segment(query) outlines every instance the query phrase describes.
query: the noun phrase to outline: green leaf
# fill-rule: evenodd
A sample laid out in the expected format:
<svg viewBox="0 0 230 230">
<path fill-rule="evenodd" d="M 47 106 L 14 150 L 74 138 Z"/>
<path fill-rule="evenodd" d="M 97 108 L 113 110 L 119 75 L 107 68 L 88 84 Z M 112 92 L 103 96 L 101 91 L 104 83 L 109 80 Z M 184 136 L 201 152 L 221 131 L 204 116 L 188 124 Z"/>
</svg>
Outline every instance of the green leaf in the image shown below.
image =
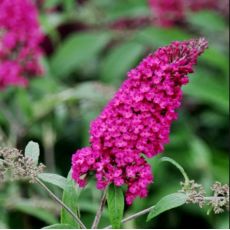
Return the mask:
<svg viewBox="0 0 230 230">
<path fill-rule="evenodd" d="M 86 64 L 94 57 L 105 47 L 109 40 L 112 34 L 106 33 L 82 33 L 80 34 L 75 34 L 65 40 L 62 44 L 54 54 L 51 60 L 51 64 L 52 72 L 58 76 L 64 77 L 72 72 L 84 64 Z"/>
<path fill-rule="evenodd" d="M 143 45 L 136 43 L 132 42 L 128 42 L 123 44 L 119 46 L 117 46 L 110 50 L 110 51 L 103 61 L 102 63 L 101 76 L 102 81 L 113 84 L 120 83 L 125 77 L 125 75 L 130 68 L 137 62 L 143 52 L 144 52 L 145 48 Z"/>
<path fill-rule="evenodd" d="M 62 2 L 59 0 L 46 0 L 44 3 L 44 7 L 46 8 L 50 8 L 55 7 Z"/>
<path fill-rule="evenodd" d="M 77 1 L 73 0 L 65 0 L 64 2 L 63 0 L 63 5 L 65 10 L 67 13 L 74 12 L 76 9 L 77 5 Z"/>
<path fill-rule="evenodd" d="M 151 13 L 149 9 L 148 3 L 145 1 L 113 1 L 112 5 L 110 9 L 107 13 L 106 18 L 107 20 L 113 22 L 122 18 L 133 18 L 150 16 Z M 96 1 L 99 2 L 101 1 Z"/>
<path fill-rule="evenodd" d="M 191 36 L 182 30 L 175 28 L 165 28 L 151 27 L 142 30 L 138 32 L 137 33 L 134 37 L 134 40 L 143 44 L 151 46 L 156 47 L 167 45 L 173 41 L 174 40 L 180 40 L 178 41 L 185 40 L 186 40 L 192 37 Z"/>
<path fill-rule="evenodd" d="M 15 106 L 17 109 L 17 113 L 18 113 L 22 116 L 24 123 L 29 122 L 29 118 L 30 120 L 32 116 L 32 110 L 30 97 L 27 90 L 23 88 L 21 89 L 17 89 L 17 97 L 15 99 Z"/>
<path fill-rule="evenodd" d="M 164 197 L 155 205 L 149 214 L 147 218 L 147 222 L 148 221 L 154 218 L 164 212 L 177 207 L 181 206 L 186 203 L 186 195 L 182 193 L 173 193 L 175 194 L 171 194 Z"/>
<path fill-rule="evenodd" d="M 40 23 L 44 32 L 44 33 L 49 34 L 50 37 L 55 41 L 57 41 L 58 37 L 58 34 L 56 30 L 55 29 L 60 25 L 65 22 L 65 18 L 63 14 L 57 13 L 53 13 L 51 14 L 46 14 L 40 15 Z"/>
<path fill-rule="evenodd" d="M 219 79 L 214 78 L 214 77 L 209 75 L 209 72 L 205 71 L 201 69 L 197 69 L 195 73 L 196 76 L 192 76 L 190 79 L 190 84 L 186 85 L 183 89 L 184 93 L 188 95 L 198 99 L 200 101 L 207 103 L 224 113 L 228 113 L 229 109 L 229 98 L 227 86 L 224 84 L 220 83 Z M 222 76 L 217 76 L 220 77 Z"/>
<path fill-rule="evenodd" d="M 56 174 L 46 173 L 40 173 L 38 176 L 41 180 L 50 184 L 52 184 L 59 187 L 60 188 L 64 190 L 66 188 L 67 184 L 67 179 L 61 176 Z"/>
<path fill-rule="evenodd" d="M 53 224 L 57 223 L 58 220 L 55 217 L 50 211 L 47 211 L 43 208 L 35 207 L 28 202 L 19 202 L 15 204 L 14 205 L 14 210 L 17 210 L 27 214 L 35 217 L 47 223 L 48 224 Z"/>
<path fill-rule="evenodd" d="M 90 100 L 98 104 L 103 104 L 107 102 L 112 96 L 114 92 L 112 88 L 108 88 L 106 85 L 97 83 L 95 82 L 86 82 L 80 84 L 73 88 L 69 88 L 55 94 L 50 95 L 50 94 L 43 98 L 39 101 L 33 104 L 33 109 L 36 120 L 46 115 L 50 112 L 57 106 L 68 101 L 78 101 L 83 99 L 86 100 Z M 104 89 L 108 89 L 108 93 L 103 93 L 101 89 L 103 87 Z M 42 110 L 40 109 L 43 108 Z"/>
<path fill-rule="evenodd" d="M 174 160 L 168 157 L 165 157 L 161 158 L 161 161 L 164 162 L 169 162 L 175 166 L 176 166 L 176 167 L 181 173 L 184 177 L 185 181 L 185 182 L 189 182 L 189 179 L 183 167 L 178 163 Z"/>
<path fill-rule="evenodd" d="M 75 227 L 71 225 L 67 224 L 56 224 L 48 226 L 47 226 L 42 229 L 75 229 Z"/>
<path fill-rule="evenodd" d="M 34 163 L 37 165 L 40 153 L 40 151 L 38 143 L 31 141 L 27 144 L 27 145 L 25 149 L 25 156 L 33 159 Z"/>
<path fill-rule="evenodd" d="M 0 166 L 2 167 L 4 163 L 3 159 L 0 159 Z"/>
<path fill-rule="evenodd" d="M 229 64 L 228 58 L 224 53 L 220 52 L 217 48 L 211 47 L 210 47 L 201 55 L 200 59 L 211 66 L 217 67 L 218 69 L 223 71 L 226 75 L 228 74 Z"/>
<path fill-rule="evenodd" d="M 77 186 L 75 182 L 72 178 L 72 174 L 71 169 L 70 171 L 67 178 L 67 185 L 63 193 L 62 201 L 76 214 L 78 214 L 78 199 L 80 194 L 80 190 Z M 75 227 L 75 228 L 79 228 L 79 226 L 74 220 L 72 216 L 63 208 L 62 207 L 61 214 L 61 224 L 69 224 Z"/>
<path fill-rule="evenodd" d="M 187 18 L 190 23 L 195 26 L 199 27 L 203 30 L 208 31 L 218 31 L 223 30 L 228 27 L 227 26 L 223 17 L 222 19 L 219 14 L 213 11 L 199 11 L 201 12 L 197 12 L 189 14 Z"/>
<path fill-rule="evenodd" d="M 191 155 L 191 159 L 194 163 L 197 169 L 202 169 L 205 171 L 210 172 L 210 167 L 212 164 L 212 153 L 210 149 L 210 146 L 206 144 L 203 140 L 196 136 L 192 136 L 194 137 L 191 137 L 189 143 L 191 150 L 192 154 Z"/>
<path fill-rule="evenodd" d="M 117 229 L 119 229 L 121 225 L 121 221 L 123 217 L 124 209 L 124 199 L 123 192 L 121 187 L 118 187 L 112 184 L 109 187 L 107 194 L 107 199 L 109 215 L 111 224 L 112 224 L 112 228 Z"/>
</svg>

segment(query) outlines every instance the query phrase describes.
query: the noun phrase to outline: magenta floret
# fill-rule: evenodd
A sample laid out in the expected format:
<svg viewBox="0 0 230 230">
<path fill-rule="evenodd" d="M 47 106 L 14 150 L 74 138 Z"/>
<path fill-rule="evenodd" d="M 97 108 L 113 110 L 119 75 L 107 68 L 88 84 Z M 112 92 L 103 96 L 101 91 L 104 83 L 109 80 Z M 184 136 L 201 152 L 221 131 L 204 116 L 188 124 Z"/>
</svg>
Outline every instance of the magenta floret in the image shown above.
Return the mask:
<svg viewBox="0 0 230 230">
<path fill-rule="evenodd" d="M 91 123 L 90 134 L 90 140 L 91 146 L 77 151 L 73 156 L 72 160 L 73 178 L 80 186 L 85 186 L 88 172 L 92 171 L 96 173 L 97 189 L 104 189 L 108 184 L 113 183 L 117 186 L 127 185 L 126 200 L 128 204 L 132 204 L 133 201 L 137 196 L 146 198 L 148 185 L 153 182 L 152 169 L 144 157 L 152 157 L 164 150 L 164 145 L 168 143 L 171 123 L 177 118 L 177 114 L 175 110 L 181 105 L 182 93 L 181 86 L 188 83 L 188 79 L 187 74 L 192 73 L 194 64 L 196 64 L 198 56 L 207 48 L 207 40 L 201 39 L 182 42 L 174 42 L 170 45 L 159 49 L 154 53 L 145 58 L 137 67 L 129 72 L 127 78 L 115 95 L 105 108 L 98 118 Z"/>
</svg>

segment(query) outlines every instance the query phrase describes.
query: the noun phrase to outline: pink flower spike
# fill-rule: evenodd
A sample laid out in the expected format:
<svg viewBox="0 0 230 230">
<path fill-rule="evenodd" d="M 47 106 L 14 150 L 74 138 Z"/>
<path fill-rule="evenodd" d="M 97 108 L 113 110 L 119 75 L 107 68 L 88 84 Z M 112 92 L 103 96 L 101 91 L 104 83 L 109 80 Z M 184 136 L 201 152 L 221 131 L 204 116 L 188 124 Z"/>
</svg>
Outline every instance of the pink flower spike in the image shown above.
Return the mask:
<svg viewBox="0 0 230 230">
<path fill-rule="evenodd" d="M 169 142 L 169 138 L 171 123 L 178 118 L 176 110 L 181 104 L 182 96 L 181 86 L 188 83 L 188 74 L 193 72 L 193 68 L 197 61 L 199 55 L 201 55 L 208 46 L 208 42 L 203 38 L 180 42 L 173 42 L 168 46 L 160 48 L 154 53 L 145 58 L 138 66 L 127 74 L 127 78 L 112 99 L 104 109 L 97 119 L 91 123 L 90 134 L 90 140 L 91 146 L 77 151 L 72 158 L 73 179 L 80 185 L 82 185 L 80 178 L 87 175 L 91 171 L 96 174 L 97 184 L 97 189 L 104 189 L 108 184 L 113 183 L 117 186 L 127 185 L 126 201 L 130 206 L 137 196 L 142 198 L 147 196 L 147 188 L 153 181 L 152 169 L 144 157 L 150 158 L 164 151 L 164 145 Z"/>
<path fill-rule="evenodd" d="M 27 86 L 30 78 L 36 75 L 40 75 L 42 73 L 42 69 L 39 60 L 41 56 L 41 51 L 39 46 L 43 37 L 40 27 L 38 19 L 38 13 L 33 1 L 29 0 L 0 0 L 0 90 L 12 85 L 17 86 Z"/>
<path fill-rule="evenodd" d="M 222 15 L 229 16 L 229 0 L 148 0 L 150 9 L 153 13 L 154 18 L 154 22 L 157 26 L 166 27 L 171 27 L 175 25 L 176 24 L 180 24 L 185 22 L 186 20 L 187 13 L 191 11 L 212 10 L 219 11 Z"/>
</svg>

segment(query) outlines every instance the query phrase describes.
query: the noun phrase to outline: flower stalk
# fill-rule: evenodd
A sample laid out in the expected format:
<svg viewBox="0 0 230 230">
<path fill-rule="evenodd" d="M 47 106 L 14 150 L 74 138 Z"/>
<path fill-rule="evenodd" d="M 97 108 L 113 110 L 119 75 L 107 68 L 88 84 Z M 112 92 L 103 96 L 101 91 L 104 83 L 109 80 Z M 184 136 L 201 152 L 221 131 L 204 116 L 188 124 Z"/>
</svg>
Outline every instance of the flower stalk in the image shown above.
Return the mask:
<svg viewBox="0 0 230 230">
<path fill-rule="evenodd" d="M 106 196 L 108 188 L 106 188 L 103 193 L 100 203 L 99 209 L 98 209 L 93 223 L 91 229 L 95 229 L 97 228 L 101 218 L 103 211 L 106 201 Z"/>
</svg>

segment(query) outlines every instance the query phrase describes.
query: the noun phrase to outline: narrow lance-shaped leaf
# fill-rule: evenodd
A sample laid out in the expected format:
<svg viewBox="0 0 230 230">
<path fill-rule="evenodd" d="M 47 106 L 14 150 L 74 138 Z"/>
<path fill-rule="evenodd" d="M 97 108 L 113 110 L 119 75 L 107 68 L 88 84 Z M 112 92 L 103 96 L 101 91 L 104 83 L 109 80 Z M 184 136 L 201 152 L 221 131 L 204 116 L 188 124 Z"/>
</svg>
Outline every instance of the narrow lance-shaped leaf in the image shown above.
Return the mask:
<svg viewBox="0 0 230 230">
<path fill-rule="evenodd" d="M 38 143 L 31 141 L 27 144 L 27 145 L 25 149 L 25 156 L 33 159 L 35 165 L 37 165 L 40 153 L 40 151 Z"/>
<path fill-rule="evenodd" d="M 179 163 L 172 159 L 168 157 L 165 157 L 161 158 L 161 161 L 164 162 L 168 162 L 175 166 L 181 173 L 182 174 L 184 178 L 186 183 L 190 182 L 189 181 L 188 175 L 187 174 L 184 169 Z"/>
<path fill-rule="evenodd" d="M 173 40 L 177 40 L 180 41 L 185 40 L 190 38 L 190 35 L 182 30 L 181 29 L 173 28 L 165 28 L 153 27 L 151 26 L 138 31 L 137 32 L 134 36 L 134 41 L 139 42 L 142 44 L 144 44 L 152 47 L 163 46 L 169 43 Z"/>
<path fill-rule="evenodd" d="M 33 104 L 33 112 L 35 115 L 35 119 L 39 119 L 44 116 L 45 116 L 53 110 L 57 106 L 67 102 L 68 101 L 78 101 L 83 99 L 86 100 L 92 100 L 97 103 L 101 105 L 102 103 L 104 104 L 107 100 L 111 98 L 114 92 L 113 93 L 113 88 L 107 86 L 103 84 L 99 84 L 96 82 L 88 82 L 84 83 L 81 83 L 77 85 L 77 86 L 73 88 L 65 89 L 55 94 L 45 96 L 44 98 L 37 102 Z M 99 89 L 103 87 L 110 90 L 110 93 L 106 93 L 106 95 Z M 39 108 L 43 108 L 42 110 Z"/>
<path fill-rule="evenodd" d="M 75 229 L 75 227 L 71 225 L 67 224 L 56 224 L 48 226 L 47 226 L 42 229 Z"/>
<path fill-rule="evenodd" d="M 46 173 L 42 173 L 37 176 L 43 181 L 56 186 L 64 190 L 66 188 L 67 184 L 67 179 L 61 176 L 56 174 Z"/>
<path fill-rule="evenodd" d="M 175 194 L 171 194 L 164 197 L 155 205 L 149 214 L 147 218 L 147 222 L 148 221 L 154 218 L 164 212 L 169 210 L 180 206 L 186 203 L 186 200 L 187 196 L 183 193 L 173 193 Z"/>
<path fill-rule="evenodd" d="M 65 189 L 63 193 L 62 201 L 76 214 L 78 213 L 78 200 L 80 193 L 80 191 L 79 186 L 78 188 L 76 184 L 72 179 L 72 174 L 71 169 L 70 171 L 67 178 L 67 184 Z M 61 214 L 61 224 L 69 224 L 75 227 L 75 228 L 79 228 L 79 226 L 75 221 L 71 215 L 63 208 L 62 207 Z"/>
<path fill-rule="evenodd" d="M 118 187 L 112 184 L 109 187 L 107 194 L 107 199 L 109 214 L 110 220 L 113 228 L 116 229 L 120 228 L 124 210 L 124 199 L 123 192 L 121 187 Z"/>
<path fill-rule="evenodd" d="M 79 34 L 75 34 L 66 39 L 62 44 L 56 51 L 51 59 L 51 68 L 53 73 L 61 77 L 66 76 L 79 67 L 87 63 L 90 59 L 95 58 L 106 45 L 111 38 L 111 34 L 107 33 L 83 33 Z"/>
<path fill-rule="evenodd" d="M 14 210 L 22 212 L 35 217 L 47 223 L 48 224 L 55 224 L 58 220 L 56 218 L 54 214 L 49 211 L 48 211 L 43 208 L 38 207 L 34 207 L 34 206 L 27 202 L 19 202 L 15 204 L 14 205 Z"/>
<path fill-rule="evenodd" d="M 221 83 L 220 79 L 215 77 L 217 77 L 217 76 L 212 76 L 210 71 L 207 71 L 201 68 L 200 68 L 196 70 L 195 77 L 191 78 L 190 84 L 186 85 L 184 88 L 184 92 L 185 94 L 193 97 L 201 102 L 205 103 L 217 109 L 225 114 L 228 113 L 229 109 L 229 102 L 228 89 L 226 88 L 226 84 Z M 211 56 L 217 56 L 215 54 Z M 218 56 L 217 59 L 221 59 Z M 222 77 L 223 76 L 219 76 L 218 77 Z"/>
<path fill-rule="evenodd" d="M 100 72 L 101 80 L 108 83 L 117 84 L 122 82 L 125 75 L 132 66 L 139 60 L 140 56 L 144 53 L 145 49 L 146 48 L 142 45 L 138 43 L 133 42 L 130 42 L 117 46 L 111 50 L 105 58 L 102 64 L 101 73 Z"/>
</svg>

